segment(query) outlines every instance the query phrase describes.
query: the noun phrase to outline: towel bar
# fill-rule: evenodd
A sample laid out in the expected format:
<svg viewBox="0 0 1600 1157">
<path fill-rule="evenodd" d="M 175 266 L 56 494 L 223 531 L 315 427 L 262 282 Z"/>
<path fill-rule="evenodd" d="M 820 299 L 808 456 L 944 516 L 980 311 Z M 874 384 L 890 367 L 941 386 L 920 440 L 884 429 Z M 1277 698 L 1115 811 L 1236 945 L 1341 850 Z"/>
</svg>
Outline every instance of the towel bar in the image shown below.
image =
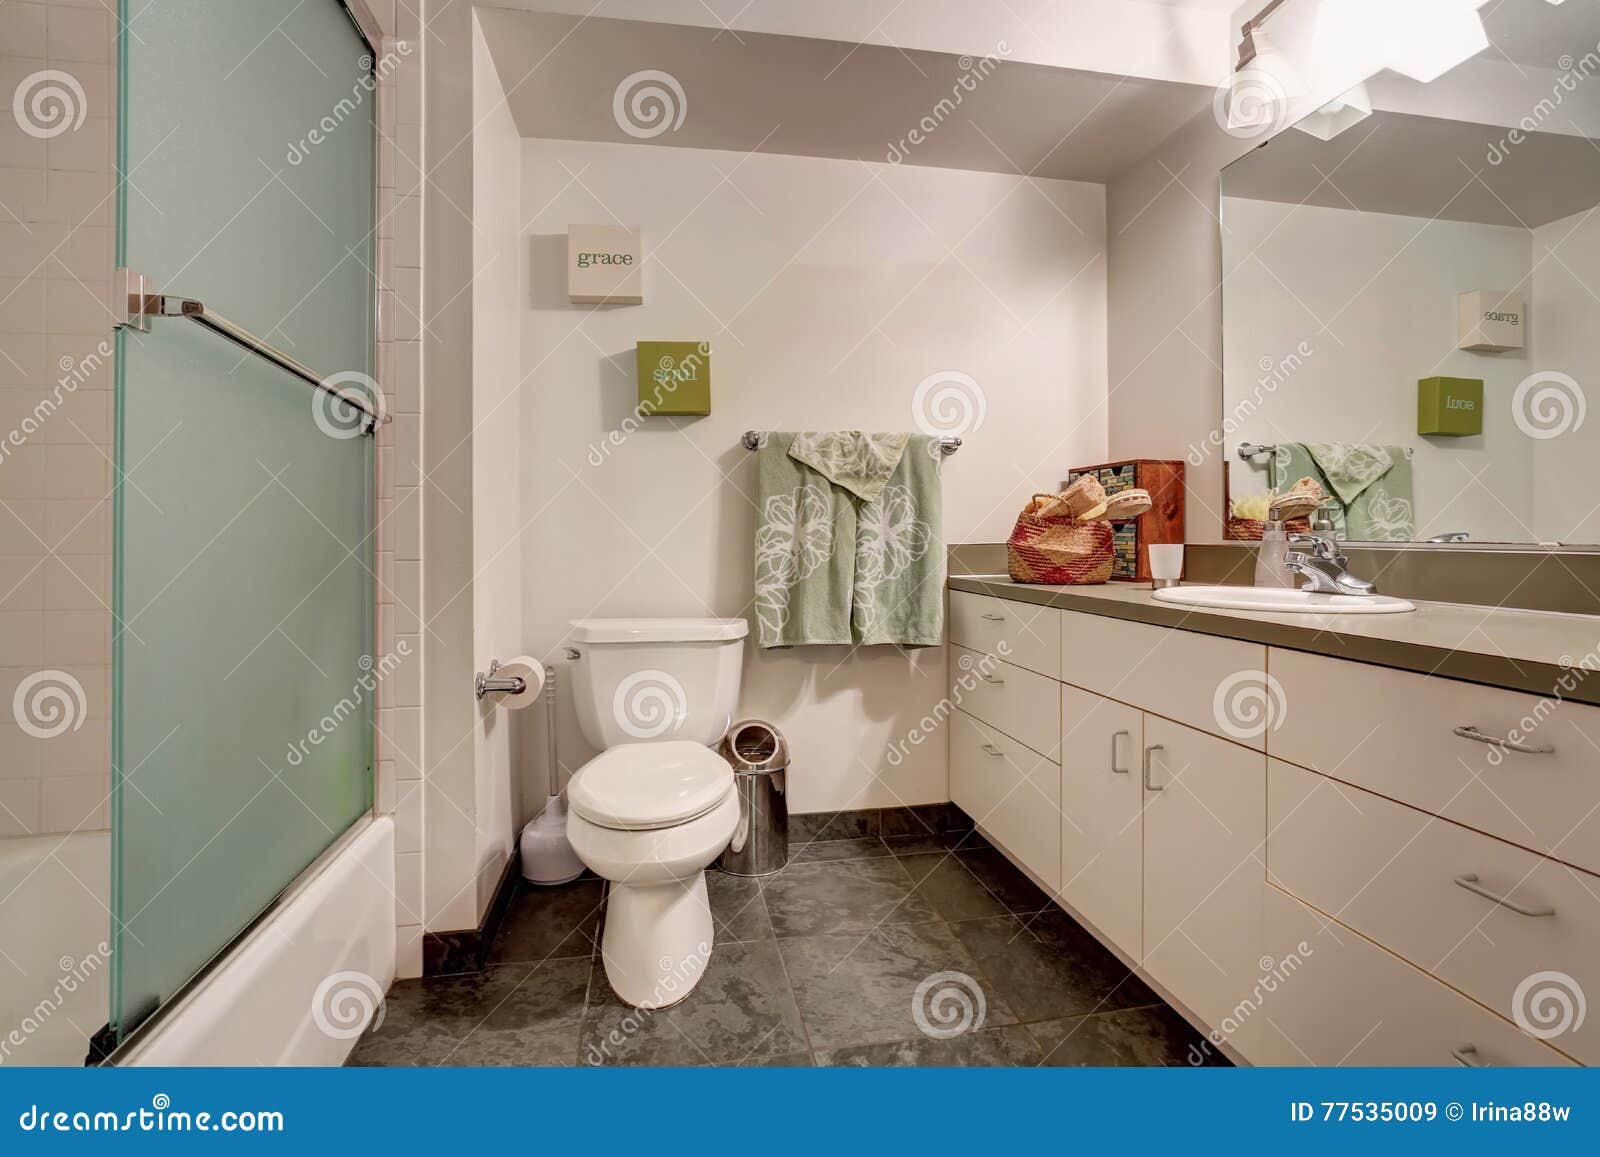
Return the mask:
<svg viewBox="0 0 1600 1157">
<path fill-rule="evenodd" d="M 941 452 L 947 455 L 955 453 L 962 445 L 962 438 L 948 434 L 939 439 Z M 754 430 L 747 430 L 742 435 L 741 442 L 748 449 L 753 451 L 760 448 L 763 432 Z"/>
</svg>

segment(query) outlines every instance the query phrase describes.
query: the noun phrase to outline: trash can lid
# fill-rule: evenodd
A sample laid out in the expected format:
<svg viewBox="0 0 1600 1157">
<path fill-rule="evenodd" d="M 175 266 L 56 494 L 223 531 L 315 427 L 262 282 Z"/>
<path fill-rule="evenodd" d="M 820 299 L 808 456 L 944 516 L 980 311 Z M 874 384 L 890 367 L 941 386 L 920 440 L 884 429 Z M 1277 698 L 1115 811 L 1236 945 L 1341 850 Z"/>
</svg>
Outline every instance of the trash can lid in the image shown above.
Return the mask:
<svg viewBox="0 0 1600 1157">
<path fill-rule="evenodd" d="M 736 772 L 752 773 L 783 768 L 788 764 L 789 754 L 786 740 L 772 723 L 757 719 L 746 719 L 732 723 L 719 746 L 719 750 Z"/>
</svg>

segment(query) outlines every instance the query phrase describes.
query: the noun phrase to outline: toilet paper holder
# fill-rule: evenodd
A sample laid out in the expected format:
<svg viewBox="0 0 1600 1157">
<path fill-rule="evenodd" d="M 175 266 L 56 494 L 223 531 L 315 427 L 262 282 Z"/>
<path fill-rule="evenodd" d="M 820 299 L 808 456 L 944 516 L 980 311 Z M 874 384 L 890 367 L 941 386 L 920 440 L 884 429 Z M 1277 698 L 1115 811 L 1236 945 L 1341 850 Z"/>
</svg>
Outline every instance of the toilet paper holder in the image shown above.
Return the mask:
<svg viewBox="0 0 1600 1157">
<path fill-rule="evenodd" d="M 526 689 L 527 681 L 522 676 L 495 677 L 501 665 L 497 659 L 491 659 L 487 672 L 476 672 L 474 679 L 475 698 L 481 700 L 489 693 L 512 694 L 520 694 Z"/>
</svg>

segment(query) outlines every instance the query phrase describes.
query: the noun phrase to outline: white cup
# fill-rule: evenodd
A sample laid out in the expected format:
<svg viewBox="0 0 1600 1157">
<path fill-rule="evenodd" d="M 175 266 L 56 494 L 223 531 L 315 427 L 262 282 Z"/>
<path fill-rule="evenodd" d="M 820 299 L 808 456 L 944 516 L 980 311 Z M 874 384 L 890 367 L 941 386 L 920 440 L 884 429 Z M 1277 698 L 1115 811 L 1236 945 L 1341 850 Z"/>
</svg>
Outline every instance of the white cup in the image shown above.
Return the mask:
<svg viewBox="0 0 1600 1157">
<path fill-rule="evenodd" d="M 1177 585 L 1183 569 L 1184 544 L 1152 544 L 1147 547 L 1150 570 L 1154 588 L 1168 587 Z"/>
</svg>

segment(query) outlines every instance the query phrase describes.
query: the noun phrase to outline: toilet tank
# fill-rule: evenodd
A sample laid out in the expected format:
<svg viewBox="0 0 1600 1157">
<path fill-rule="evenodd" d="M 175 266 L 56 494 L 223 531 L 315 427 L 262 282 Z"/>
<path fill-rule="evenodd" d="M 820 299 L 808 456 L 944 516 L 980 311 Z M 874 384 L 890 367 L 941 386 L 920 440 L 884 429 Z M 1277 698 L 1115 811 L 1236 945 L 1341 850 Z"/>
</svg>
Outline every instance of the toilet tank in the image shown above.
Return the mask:
<svg viewBox="0 0 1600 1157">
<path fill-rule="evenodd" d="M 748 628 L 744 619 L 585 619 L 573 621 L 571 638 L 578 652 L 572 674 L 574 704 L 584 736 L 596 747 L 668 740 L 691 740 L 708 746 L 717 742 L 729 727 L 737 707 L 742 671 L 743 645 Z"/>
</svg>

